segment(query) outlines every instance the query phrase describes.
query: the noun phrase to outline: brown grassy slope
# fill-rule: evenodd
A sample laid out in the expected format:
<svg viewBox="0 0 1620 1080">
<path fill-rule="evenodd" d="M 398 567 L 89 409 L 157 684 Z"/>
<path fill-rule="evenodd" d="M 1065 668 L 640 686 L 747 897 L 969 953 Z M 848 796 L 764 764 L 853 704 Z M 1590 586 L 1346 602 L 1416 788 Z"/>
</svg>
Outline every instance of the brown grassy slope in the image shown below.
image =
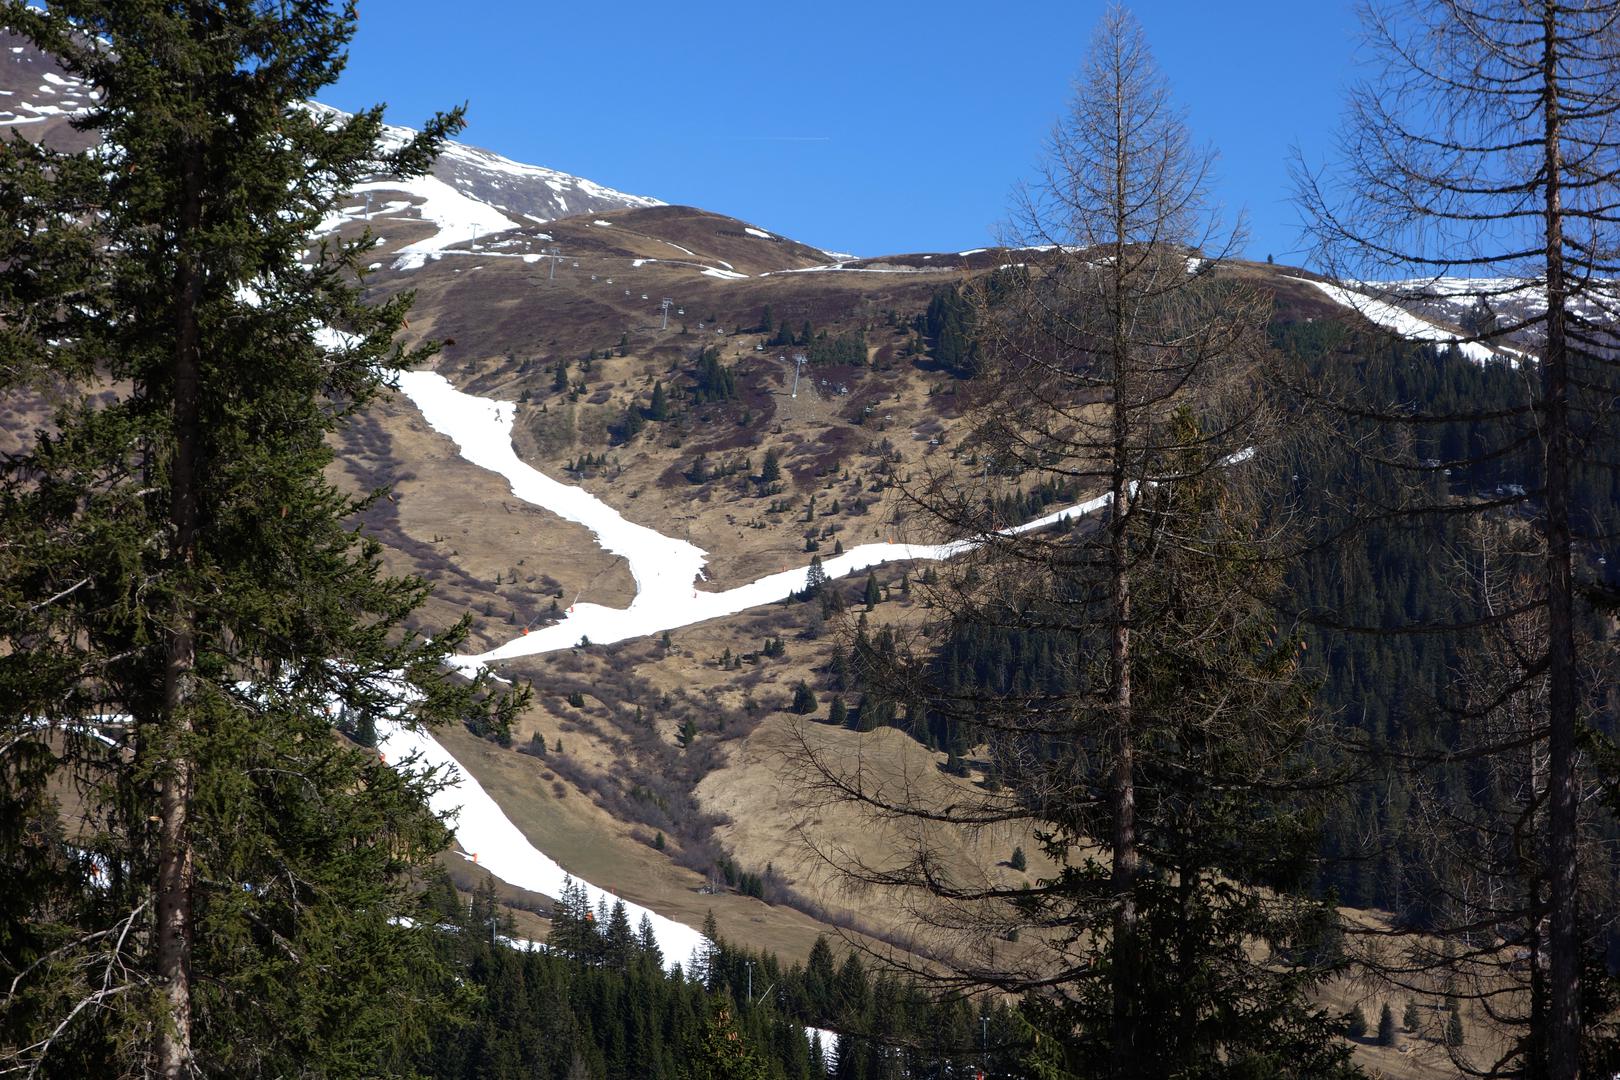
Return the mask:
<svg viewBox="0 0 1620 1080">
<path fill-rule="evenodd" d="M 599 603 L 627 606 L 635 588 L 624 561 L 597 548 L 587 530 L 512 497 L 505 479 L 467 463 L 448 439 L 432 431 L 406 400 L 396 398 L 369 411 L 338 436 L 338 461 L 329 472 L 336 483 L 359 494 L 389 484 L 392 494 L 375 502 L 362 518 L 366 530 L 386 545 L 386 565 L 391 572 L 422 574 L 435 588 L 417 621 L 424 627 L 446 627 L 468 612 L 473 616 L 471 647 L 489 648 L 519 634 L 524 626 L 553 621 L 552 605 L 564 610 L 576 595 L 587 593 Z"/>
<path fill-rule="evenodd" d="M 463 732 L 445 732 L 442 740 L 463 766 L 494 797 L 524 834 L 570 871 L 599 886 L 693 926 L 701 925 L 707 912 L 713 910 L 722 931 L 728 938 L 790 957 L 804 956 L 825 927 L 789 908 L 770 905 L 732 893 L 716 895 L 704 894 L 705 877 L 679 866 L 633 835 L 631 827 L 606 812 L 569 784 L 558 794 L 545 761 L 499 748 Z"/>
</svg>

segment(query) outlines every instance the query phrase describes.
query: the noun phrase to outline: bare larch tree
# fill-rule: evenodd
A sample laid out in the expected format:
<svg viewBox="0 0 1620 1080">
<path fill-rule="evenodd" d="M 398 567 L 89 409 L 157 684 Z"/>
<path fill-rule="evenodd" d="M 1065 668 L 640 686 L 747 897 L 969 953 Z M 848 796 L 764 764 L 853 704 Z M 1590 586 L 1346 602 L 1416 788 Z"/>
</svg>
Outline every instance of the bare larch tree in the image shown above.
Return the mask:
<svg viewBox="0 0 1620 1080">
<path fill-rule="evenodd" d="M 806 773 L 816 790 L 916 827 L 904 862 L 876 866 L 829 849 L 825 855 L 860 879 L 902 891 L 921 922 L 950 944 L 955 984 L 1029 993 L 1035 1025 L 1069 1047 L 1069 1067 L 1120 1077 L 1170 1075 L 1193 1060 L 1239 1071 L 1270 1055 L 1286 1054 L 1301 1075 L 1332 1076 L 1346 1066 L 1329 1024 L 1306 1001 L 1329 955 L 1302 947 L 1333 921 L 1329 910 L 1294 892 L 1315 843 L 1303 750 L 1315 726 L 1292 639 L 1278 631 L 1264 598 L 1276 579 L 1265 558 L 1259 507 L 1280 427 L 1266 395 L 1268 298 L 1226 261 L 1235 233 L 1221 230 L 1209 197 L 1214 155 L 1195 146 L 1135 19 L 1117 7 L 1101 19 L 1066 114 L 1053 130 L 1037 180 L 1018 192 L 1006 247 L 1019 262 L 980 279 L 971 296 L 982 371 L 965 384 L 967 433 L 952 466 L 908 487 L 915 522 L 981 542 L 923 588 L 938 619 L 912 640 L 858 635 L 855 666 L 869 696 L 886 695 L 984 772 L 978 787 L 878 775 L 802 741 Z M 938 826 L 1025 828 L 1038 837 L 1052 868 L 1026 883 L 951 863 L 929 839 Z M 1018 529 L 1034 489 L 1096 508 L 1045 529 Z M 1006 642 L 1041 659 L 1015 676 L 976 677 L 973 658 Z"/>
<path fill-rule="evenodd" d="M 1497 695 L 1503 705 L 1535 702 L 1534 737 L 1546 744 L 1541 813 L 1533 815 L 1547 886 L 1544 906 L 1526 921 L 1544 927 L 1545 994 L 1511 1070 L 1566 1079 L 1582 1073 L 1582 1030 L 1592 1026 L 1582 985 L 1583 942 L 1579 845 L 1584 719 L 1593 691 L 1583 595 L 1602 601 L 1605 590 L 1582 569 L 1579 551 L 1600 540 L 1582 494 L 1594 472 L 1609 469 L 1617 433 L 1614 422 L 1615 215 L 1620 206 L 1620 4 L 1602 0 L 1403 0 L 1367 4 L 1362 11 L 1376 68 L 1352 94 L 1339 172 L 1301 175 L 1303 200 L 1323 264 L 1341 279 L 1387 278 L 1397 301 L 1462 292 L 1488 317 L 1464 319 L 1473 338 L 1505 349 L 1503 362 L 1527 366 L 1522 400 L 1500 417 L 1501 436 L 1486 452 L 1495 455 L 1521 454 L 1531 482 L 1486 496 L 1448 491 L 1445 509 L 1498 516 L 1516 512 L 1533 522 L 1540 550 L 1523 599 L 1540 610 L 1542 636 L 1518 664 L 1519 682 Z M 1362 409 L 1362 414 L 1401 424 L 1436 422 L 1422 407 L 1387 408 Z M 1522 625 L 1520 606 L 1480 615 L 1507 633 Z M 1427 462 L 1433 471 L 1464 463 Z M 1510 739 L 1502 752 L 1526 753 Z"/>
</svg>

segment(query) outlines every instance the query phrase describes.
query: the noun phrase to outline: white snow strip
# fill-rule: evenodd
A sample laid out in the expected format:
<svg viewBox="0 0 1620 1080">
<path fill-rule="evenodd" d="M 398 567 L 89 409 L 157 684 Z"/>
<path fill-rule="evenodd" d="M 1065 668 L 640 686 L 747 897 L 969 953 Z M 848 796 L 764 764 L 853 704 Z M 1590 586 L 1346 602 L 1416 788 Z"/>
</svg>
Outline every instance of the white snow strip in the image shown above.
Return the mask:
<svg viewBox="0 0 1620 1080">
<path fill-rule="evenodd" d="M 552 169 L 518 162 L 484 149 L 453 141 L 444 144 L 435 170 L 458 181 L 462 172 L 475 176 L 505 178 L 505 182 L 536 181 L 559 193 L 566 191 L 627 207 L 648 207 L 666 205 L 659 200 L 620 192 L 589 180 Z M 386 124 L 381 135 L 385 149 L 399 149 L 418 134 L 414 129 Z M 341 117 L 350 115 L 332 107 L 314 102 L 306 102 L 309 111 Z M 566 210 L 566 199 L 558 198 L 559 205 Z"/>
<path fill-rule="evenodd" d="M 731 270 L 725 270 L 715 267 L 706 267 L 701 271 L 705 276 L 709 276 L 727 280 L 734 280 L 747 279 L 748 275 Z"/>
<path fill-rule="evenodd" d="M 1319 281 L 1309 281 L 1337 303 L 1350 308 L 1370 321 L 1391 331 L 1408 340 L 1455 346 L 1467 359 L 1480 364 L 1503 359 L 1498 353 L 1482 343 L 1461 340 L 1454 334 L 1391 303 L 1339 286 Z"/>
<path fill-rule="evenodd" d="M 773 234 L 751 227 L 745 227 L 744 232 L 749 235 L 756 237 L 768 239 L 774 239 Z"/>
<path fill-rule="evenodd" d="M 415 756 L 421 768 L 440 767 L 456 779 L 433 795 L 429 803 L 436 813 L 456 815 L 454 824 L 459 844 L 477 864 L 509 884 L 556 898 L 561 896 L 567 872 L 551 858 L 538 850 L 504 813 L 491 797 L 433 737 L 424 731 L 409 729 L 390 720 L 380 722 L 378 748 L 389 762 L 402 762 Z M 633 927 L 646 914 L 667 964 L 687 964 L 704 939 L 700 932 L 627 900 L 625 906 Z M 609 907 L 622 898 L 576 878 L 594 907 L 605 899 Z"/>
<path fill-rule="evenodd" d="M 601 644 L 654 634 L 763 606 L 805 589 L 808 583 L 808 566 L 785 570 L 723 593 L 699 590 L 707 553 L 691 544 L 634 523 L 590 493 L 547 476 L 518 458 L 511 441 L 517 405 L 461 393 L 437 372 L 403 372 L 398 383 L 432 428 L 453 440 L 468 462 L 505 477 L 514 496 L 588 528 L 606 551 L 625 557 L 638 588 L 629 608 L 615 609 L 579 601 L 563 620 L 482 654 L 454 658 L 451 663 L 469 675 L 499 660 L 562 650 L 586 638 Z M 483 867 L 510 884 L 558 897 L 566 871 L 531 842 L 431 735 L 388 722 L 382 731 L 381 749 L 397 761 L 416 754 L 425 765 L 451 766 L 459 778 L 432 798 L 435 811 L 457 813 L 455 828 L 460 845 Z M 984 536 L 935 545 L 880 543 L 861 545 L 821 564 L 824 572 L 833 579 L 891 561 L 947 559 L 966 552 L 990 538 Z M 686 962 L 704 939 L 699 931 L 636 905 L 626 904 L 634 920 L 647 913 L 664 955 L 671 963 Z M 1111 502 L 1106 494 L 1048 514 L 997 535 L 1016 535 L 1096 512 Z M 605 897 L 610 904 L 620 898 L 582 881 L 593 905 Z M 836 1049 L 836 1033 L 821 1031 L 826 1052 Z"/>
<path fill-rule="evenodd" d="M 906 266 L 887 266 L 853 267 L 840 263 L 833 263 L 808 267 L 763 272 L 760 276 L 770 276 L 774 274 L 786 274 L 831 272 L 885 274 L 938 274 L 951 272 L 952 268 L 944 266 L 910 267 Z"/>
<path fill-rule="evenodd" d="M 693 545 L 628 521 L 616 510 L 584 490 L 550 478 L 518 458 L 510 441 L 517 406 L 461 393 L 434 372 L 411 372 L 400 375 L 400 386 L 435 430 L 455 441 L 468 462 L 506 477 L 514 496 L 588 528 L 607 551 L 625 557 L 638 588 L 629 608 L 616 609 L 585 602 L 576 603 L 564 620 L 519 637 L 483 654 L 453 658 L 452 663 L 470 674 L 496 661 L 566 649 L 587 638 L 594 643 L 610 643 L 651 635 L 770 604 L 807 587 L 808 566 L 785 570 L 721 593 L 698 590 L 707 553 Z M 981 538 L 934 545 L 879 543 L 860 545 L 821 564 L 829 577 L 841 577 L 891 561 L 949 559 L 982 543 Z M 1109 502 L 1105 494 L 1006 531 L 1008 536 L 1048 527 L 1063 518 L 1090 514 Z"/>
</svg>

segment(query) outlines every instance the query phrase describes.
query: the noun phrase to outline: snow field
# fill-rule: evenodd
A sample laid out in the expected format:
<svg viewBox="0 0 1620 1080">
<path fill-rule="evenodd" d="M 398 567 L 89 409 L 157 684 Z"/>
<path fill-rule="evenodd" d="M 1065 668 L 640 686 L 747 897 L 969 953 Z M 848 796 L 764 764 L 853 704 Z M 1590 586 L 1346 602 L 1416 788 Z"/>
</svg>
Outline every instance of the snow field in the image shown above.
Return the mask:
<svg viewBox="0 0 1620 1080">
<path fill-rule="evenodd" d="M 1391 303 L 1339 286 L 1319 281 L 1309 281 L 1336 303 L 1356 311 L 1366 319 L 1395 333 L 1408 340 L 1452 345 L 1460 350 L 1468 360 L 1481 364 L 1501 359 L 1497 352 L 1482 343 L 1461 340 L 1454 334 Z"/>
<path fill-rule="evenodd" d="M 461 768 L 455 758 L 425 731 L 408 729 L 392 721 L 380 721 L 378 748 L 388 762 L 399 763 L 415 758 L 418 768 L 439 768 L 458 778 L 432 796 L 431 807 L 436 813 L 453 815 L 458 842 L 475 862 L 500 879 L 518 887 L 556 897 L 561 895 L 565 879 L 570 876 L 559 864 L 532 845 L 479 784 Z M 700 932 L 632 902 L 624 901 L 632 927 L 646 914 L 667 964 L 686 964 L 705 939 Z M 609 906 L 622 899 L 575 876 L 574 880 L 583 887 L 593 907 L 605 899 Z"/>
</svg>

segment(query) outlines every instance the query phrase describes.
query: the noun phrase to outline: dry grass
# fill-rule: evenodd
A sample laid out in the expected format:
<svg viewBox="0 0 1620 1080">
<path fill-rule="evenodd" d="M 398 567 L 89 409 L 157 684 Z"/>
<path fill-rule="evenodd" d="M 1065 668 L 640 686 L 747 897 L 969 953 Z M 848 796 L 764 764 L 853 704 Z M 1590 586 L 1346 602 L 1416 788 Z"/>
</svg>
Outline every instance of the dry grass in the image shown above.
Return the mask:
<svg viewBox="0 0 1620 1080">
<path fill-rule="evenodd" d="M 796 911 L 734 894 L 705 894 L 703 877 L 678 865 L 636 837 L 631 826 L 614 818 L 571 785 L 563 797 L 554 796 L 551 784 L 543 779 L 546 762 L 499 748 L 463 732 L 444 732 L 442 740 L 467 770 L 497 801 L 522 832 L 569 871 L 601 887 L 692 926 L 700 925 L 709 909 L 714 912 L 723 935 L 748 946 L 778 952 L 786 958 L 804 957 L 825 926 Z"/>
<path fill-rule="evenodd" d="M 389 570 L 422 574 L 435 586 L 434 595 L 420 617 L 425 626 L 445 626 L 467 612 L 473 615 L 474 644 L 488 648 L 520 634 L 523 626 L 551 621 L 553 601 L 563 610 L 578 596 L 611 606 L 626 606 L 634 594 L 634 583 L 623 561 L 600 550 L 586 529 L 513 498 L 503 478 L 465 462 L 448 439 L 432 431 L 406 400 L 398 399 L 376 408 L 342 435 L 333 479 L 356 493 L 391 484 L 392 495 L 376 503 L 363 519 L 368 531 L 386 545 Z"/>
</svg>

